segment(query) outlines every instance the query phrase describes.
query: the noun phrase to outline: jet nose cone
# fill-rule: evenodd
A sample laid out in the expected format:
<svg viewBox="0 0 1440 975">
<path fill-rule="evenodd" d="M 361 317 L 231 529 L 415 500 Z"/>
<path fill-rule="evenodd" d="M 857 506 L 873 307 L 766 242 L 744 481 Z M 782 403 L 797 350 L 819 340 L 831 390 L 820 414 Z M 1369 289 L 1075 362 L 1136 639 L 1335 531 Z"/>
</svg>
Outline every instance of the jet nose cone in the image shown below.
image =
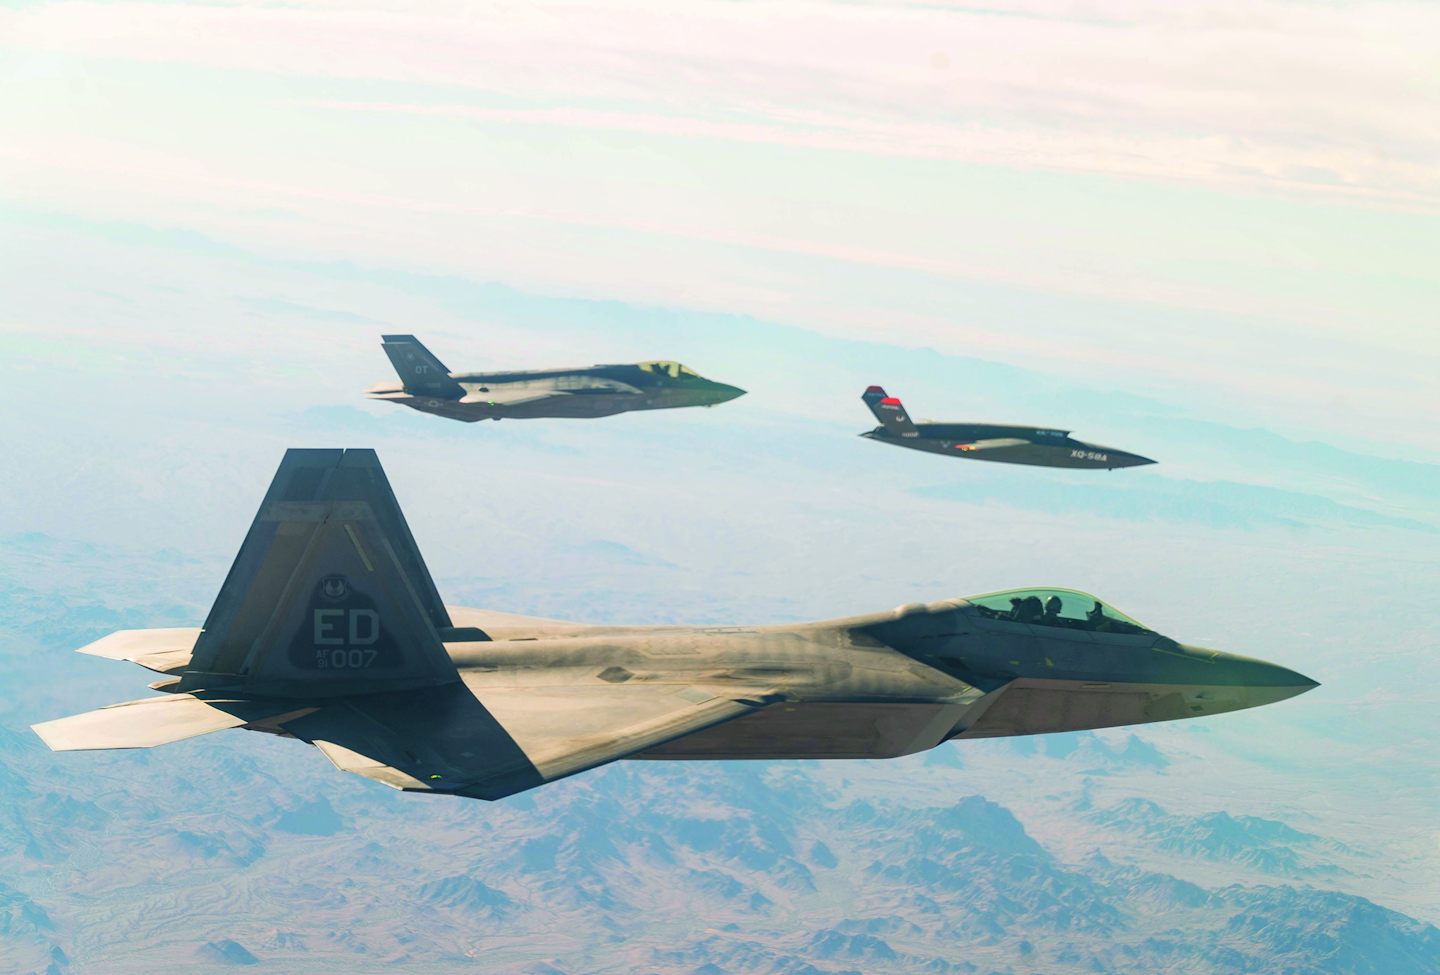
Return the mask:
<svg viewBox="0 0 1440 975">
<path fill-rule="evenodd" d="M 1225 683 L 1245 688 L 1251 707 L 1273 703 L 1294 697 L 1320 686 L 1318 682 L 1295 671 L 1266 661 L 1186 646 L 1185 650 L 1205 654 L 1213 654 L 1213 660 Z"/>
<path fill-rule="evenodd" d="M 721 383 L 715 383 L 715 402 L 724 402 L 732 400 L 746 394 L 746 391 L 740 388 Z"/>
<path fill-rule="evenodd" d="M 1266 664 L 1267 671 L 1262 682 L 1246 684 L 1253 706 L 1272 703 L 1295 697 L 1318 687 L 1319 683 L 1299 673 L 1277 665 Z"/>
</svg>

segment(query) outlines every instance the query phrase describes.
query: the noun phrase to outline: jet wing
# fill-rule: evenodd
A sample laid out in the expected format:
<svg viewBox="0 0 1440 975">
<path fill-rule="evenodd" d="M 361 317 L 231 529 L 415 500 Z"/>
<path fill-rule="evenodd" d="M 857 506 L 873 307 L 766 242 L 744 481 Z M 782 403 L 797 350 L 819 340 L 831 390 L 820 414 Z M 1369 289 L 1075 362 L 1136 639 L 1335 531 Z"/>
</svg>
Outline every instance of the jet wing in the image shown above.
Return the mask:
<svg viewBox="0 0 1440 975">
<path fill-rule="evenodd" d="M 445 642 L 464 642 L 478 638 L 475 634 L 463 632 L 476 629 L 492 640 L 530 639 L 579 634 L 603 629 L 590 624 L 485 610 L 446 606 L 455 627 L 448 633 L 441 633 Z"/>
<path fill-rule="evenodd" d="M 498 387 L 485 392 L 472 392 L 460 399 L 459 403 L 469 405 L 489 405 L 509 407 L 571 395 L 570 393 L 553 389 L 539 389 L 517 388 L 509 389 Z"/>
<path fill-rule="evenodd" d="M 556 385 L 533 386 L 528 383 L 508 384 L 498 384 L 468 393 L 458 402 L 471 405 L 491 405 L 499 407 L 513 407 L 539 401 L 582 394 L 595 394 L 599 393 L 640 395 L 642 390 L 620 381 L 588 376 L 559 377 Z"/>
<path fill-rule="evenodd" d="M 570 395 L 570 392 L 556 390 L 552 388 L 536 389 L 497 387 L 485 392 L 473 392 L 455 400 L 438 400 L 439 404 L 490 405 L 500 407 L 510 407 Z M 417 396 L 403 389 L 399 383 L 376 383 L 365 391 L 370 398 L 395 401 L 428 399 L 423 396 Z"/>
<path fill-rule="evenodd" d="M 529 616 L 492 610 L 452 606 L 446 605 L 446 609 L 456 626 L 471 626 L 483 629 L 494 626 L 518 626 L 528 624 L 570 626 L 581 626 L 588 625 L 569 620 Z"/>
<path fill-rule="evenodd" d="M 621 684 L 521 687 L 476 687 L 454 684 L 414 691 L 349 699 L 285 724 L 285 731 L 314 744 L 339 768 L 403 790 L 436 792 L 493 800 L 650 749 L 658 745 L 755 711 L 762 702 L 730 700 L 689 685 Z"/>
</svg>

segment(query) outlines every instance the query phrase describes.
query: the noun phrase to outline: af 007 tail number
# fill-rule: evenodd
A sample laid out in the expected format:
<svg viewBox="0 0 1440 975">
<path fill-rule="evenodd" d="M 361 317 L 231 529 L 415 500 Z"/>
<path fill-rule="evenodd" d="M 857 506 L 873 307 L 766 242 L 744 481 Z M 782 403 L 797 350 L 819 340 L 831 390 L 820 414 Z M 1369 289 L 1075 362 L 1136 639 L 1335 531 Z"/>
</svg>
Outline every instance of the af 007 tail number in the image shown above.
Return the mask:
<svg viewBox="0 0 1440 975">
<path fill-rule="evenodd" d="M 314 608 L 313 613 L 313 637 L 317 668 L 360 669 L 371 667 L 379 653 L 371 646 L 380 640 L 381 633 L 379 615 L 375 610 L 366 608 Z"/>
</svg>

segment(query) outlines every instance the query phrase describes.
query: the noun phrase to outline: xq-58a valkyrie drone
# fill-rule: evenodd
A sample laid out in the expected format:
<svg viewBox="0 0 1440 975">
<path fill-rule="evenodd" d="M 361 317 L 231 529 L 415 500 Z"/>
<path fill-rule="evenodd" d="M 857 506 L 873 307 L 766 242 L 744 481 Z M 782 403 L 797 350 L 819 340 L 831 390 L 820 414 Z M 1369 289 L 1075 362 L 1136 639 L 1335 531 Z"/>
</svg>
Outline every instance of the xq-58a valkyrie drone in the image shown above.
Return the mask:
<svg viewBox="0 0 1440 975">
<path fill-rule="evenodd" d="M 400 789 L 494 800 L 619 759 L 886 758 L 918 752 L 951 740 L 1046 733 L 1211 715 L 1285 700 L 1317 684 L 1278 665 L 1177 643 L 1090 596 L 1064 589 L 1009 591 L 808 624 L 771 626 L 597 626 L 443 605 L 373 450 L 288 450 L 202 629 L 119 630 L 81 651 L 135 662 L 165 676 L 150 686 L 162 694 L 33 726 L 55 750 L 149 747 L 238 726 L 313 743 L 336 767 Z"/>
<path fill-rule="evenodd" d="M 884 443 L 960 458 L 1033 466 L 1086 469 L 1112 469 L 1155 464 L 1154 460 L 1140 455 L 1074 439 L 1068 430 L 969 422 L 912 421 L 899 398 L 889 396 L 881 386 L 870 386 L 861 397 L 882 425 L 859 435 Z"/>
</svg>

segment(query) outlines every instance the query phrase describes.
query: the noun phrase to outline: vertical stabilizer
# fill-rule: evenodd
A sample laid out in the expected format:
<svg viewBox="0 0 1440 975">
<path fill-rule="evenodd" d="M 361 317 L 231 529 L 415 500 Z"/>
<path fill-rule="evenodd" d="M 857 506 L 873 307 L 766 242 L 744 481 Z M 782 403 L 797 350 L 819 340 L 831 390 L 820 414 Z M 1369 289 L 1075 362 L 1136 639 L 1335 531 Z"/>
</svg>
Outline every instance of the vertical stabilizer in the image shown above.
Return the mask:
<svg viewBox="0 0 1440 975">
<path fill-rule="evenodd" d="M 452 378 L 446 366 L 412 335 L 382 335 L 383 347 L 403 383 L 405 391 L 413 395 L 452 400 L 463 398 L 465 390 Z"/>
<path fill-rule="evenodd" d="M 919 432 L 907 414 L 898 398 L 890 397 L 880 386 L 870 386 L 862 396 L 863 399 L 891 436 L 910 438 L 919 437 Z"/>
<path fill-rule="evenodd" d="M 451 622 L 373 450 L 295 449 L 287 451 L 200 634 L 177 691 L 225 689 L 255 695 L 306 697 L 371 693 L 437 685 L 459 679 L 437 631 Z"/>
</svg>

